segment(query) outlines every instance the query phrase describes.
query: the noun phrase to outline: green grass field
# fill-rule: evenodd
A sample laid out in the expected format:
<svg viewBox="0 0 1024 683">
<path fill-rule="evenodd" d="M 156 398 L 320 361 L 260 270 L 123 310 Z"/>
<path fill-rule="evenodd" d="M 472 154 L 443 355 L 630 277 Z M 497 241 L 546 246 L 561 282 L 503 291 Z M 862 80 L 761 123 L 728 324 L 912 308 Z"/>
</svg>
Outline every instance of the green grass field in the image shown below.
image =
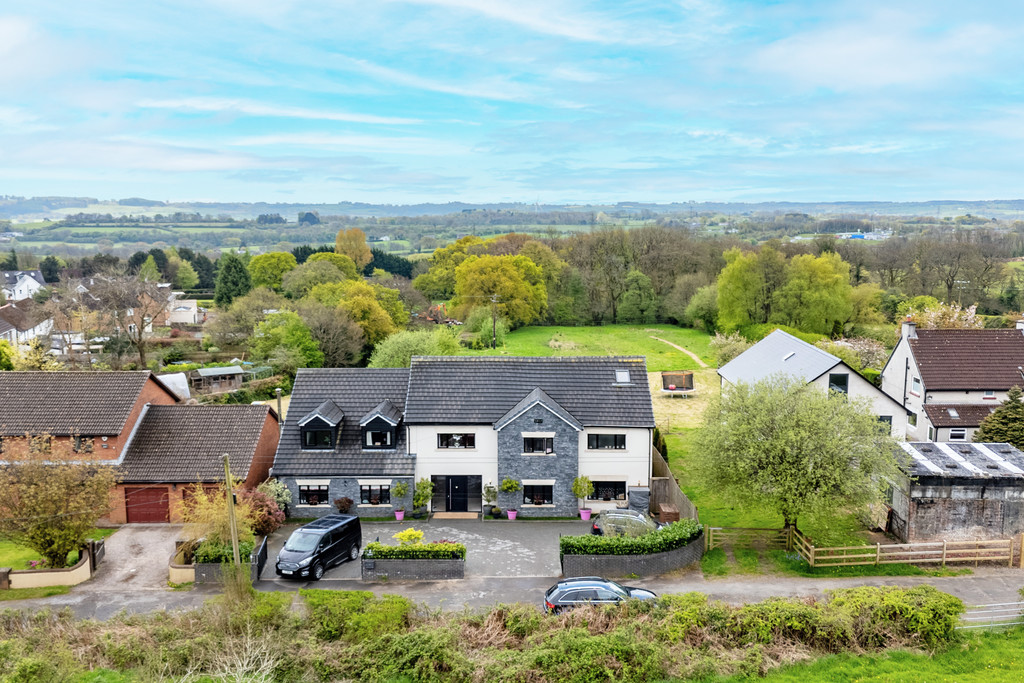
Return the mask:
<svg viewBox="0 0 1024 683">
<path fill-rule="evenodd" d="M 760 680 L 770 683 L 798 682 L 805 683 L 810 681 L 828 683 L 850 682 L 867 683 L 996 683 L 1024 680 L 1024 629 L 1015 629 L 1010 631 L 969 634 L 963 643 L 933 655 L 900 651 L 877 655 L 833 655 L 807 663 L 783 667 L 772 672 Z M 751 679 L 740 677 L 713 679 L 737 683 Z"/>
<path fill-rule="evenodd" d="M 32 549 L 7 541 L 0 540 L 0 566 L 16 569 L 29 569 L 29 561 L 39 561 L 43 558 Z M 87 537 L 94 540 L 103 539 L 113 534 L 117 529 L 103 529 L 97 528 Z M 69 565 L 78 561 L 78 553 L 75 551 L 69 554 Z"/>
<path fill-rule="evenodd" d="M 579 355 L 588 356 L 645 355 L 649 372 L 696 369 L 700 366 L 690 357 L 667 344 L 653 339 L 652 335 L 669 341 L 693 352 L 710 365 L 715 362 L 710 349 L 710 336 L 700 331 L 668 325 L 609 325 L 600 327 L 525 327 L 508 334 L 505 343 L 496 350 L 468 351 L 474 355 L 567 356 Z"/>
</svg>

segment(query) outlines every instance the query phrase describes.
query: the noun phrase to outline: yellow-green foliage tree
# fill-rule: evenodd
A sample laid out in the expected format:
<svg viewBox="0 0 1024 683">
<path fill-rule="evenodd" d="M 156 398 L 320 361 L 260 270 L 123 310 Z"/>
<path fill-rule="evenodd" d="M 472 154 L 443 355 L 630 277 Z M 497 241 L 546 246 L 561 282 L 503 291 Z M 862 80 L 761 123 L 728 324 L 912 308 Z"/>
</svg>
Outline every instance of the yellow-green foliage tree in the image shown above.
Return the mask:
<svg viewBox="0 0 1024 683">
<path fill-rule="evenodd" d="M 34 550 L 46 559 L 48 566 L 59 569 L 66 566 L 69 553 L 81 548 L 98 520 L 110 511 L 112 489 L 117 480 L 116 473 L 110 462 L 95 461 L 88 453 L 74 453 L 73 440 L 52 438 L 48 435 L 27 435 L 22 439 L 5 438 L 3 458 L 9 464 L 0 469 L 0 537 Z"/>
<path fill-rule="evenodd" d="M 357 279 L 359 275 L 356 264 L 351 257 L 343 253 L 319 252 L 312 255 L 307 259 L 307 263 L 315 263 L 321 261 L 329 262 L 341 271 L 346 279 Z"/>
<path fill-rule="evenodd" d="M 265 286 L 276 291 L 281 291 L 284 276 L 289 272 L 297 267 L 297 262 L 293 254 L 286 252 L 272 252 L 253 257 L 248 264 L 248 269 L 253 287 Z"/>
<path fill-rule="evenodd" d="M 0 340 L 0 371 L 7 370 L 14 370 L 14 365 L 15 351 L 11 345 L 5 340 Z"/>
<path fill-rule="evenodd" d="M 430 269 L 425 273 L 418 275 L 413 281 L 413 286 L 432 301 L 449 300 L 455 293 L 455 286 L 456 282 L 455 269 L 470 255 L 469 250 L 474 247 L 482 248 L 483 240 L 476 236 L 466 236 L 445 247 L 435 250 L 430 260 Z"/>
<path fill-rule="evenodd" d="M 499 315 L 515 326 L 528 324 L 536 319 L 546 310 L 547 296 L 541 269 L 526 256 L 468 256 L 455 270 L 456 279 L 454 305 L 464 313 L 477 306 L 493 306 Z"/>
<path fill-rule="evenodd" d="M 337 303 L 337 307 L 347 312 L 351 319 L 362 328 L 368 344 L 372 346 L 400 329 L 391 316 L 378 300 L 376 291 L 370 284 L 361 281 L 355 282 L 350 281 L 343 283 L 342 299 Z"/>
<path fill-rule="evenodd" d="M 774 293 L 773 311 L 771 321 L 793 326 L 803 331 L 829 335 L 842 333 L 842 324 L 849 319 L 853 312 L 848 264 L 835 252 L 827 252 L 817 257 L 810 255 L 799 255 L 792 258 L 787 268 L 785 284 Z"/>
<path fill-rule="evenodd" d="M 339 230 L 336 236 L 335 252 L 349 257 L 360 271 L 368 265 L 372 259 L 372 253 L 366 242 L 365 232 L 357 228 L 351 228 L 347 230 Z"/>
<path fill-rule="evenodd" d="M 190 485 L 186 490 L 180 510 L 184 525 L 183 536 L 194 544 L 202 540 L 221 545 L 231 544 L 230 522 L 227 504 L 225 484 L 214 487 L 205 487 L 199 484 Z M 235 507 L 236 524 L 240 542 L 252 542 L 254 538 L 253 527 L 257 516 L 257 512 L 250 500 L 242 496 L 237 496 Z"/>
</svg>

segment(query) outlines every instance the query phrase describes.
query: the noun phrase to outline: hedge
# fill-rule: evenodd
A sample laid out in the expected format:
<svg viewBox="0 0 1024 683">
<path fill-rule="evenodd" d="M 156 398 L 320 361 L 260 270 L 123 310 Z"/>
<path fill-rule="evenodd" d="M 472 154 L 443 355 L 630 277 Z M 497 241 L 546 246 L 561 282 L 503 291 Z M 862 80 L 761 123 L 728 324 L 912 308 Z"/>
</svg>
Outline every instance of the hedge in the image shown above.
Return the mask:
<svg viewBox="0 0 1024 683">
<path fill-rule="evenodd" d="M 691 519 L 684 519 L 667 525 L 659 530 L 635 537 L 610 537 L 593 535 L 575 536 L 563 536 L 560 540 L 560 555 L 640 555 L 665 552 L 686 546 L 702 532 L 702 525 Z"/>
<path fill-rule="evenodd" d="M 197 563 L 220 563 L 233 561 L 233 549 L 230 543 L 223 544 L 211 541 L 203 541 L 196 549 L 194 553 L 194 561 Z M 255 545 L 253 541 L 243 541 L 239 543 L 240 556 L 244 564 L 254 551 Z"/>
<path fill-rule="evenodd" d="M 373 542 L 366 545 L 364 552 L 364 557 L 378 559 L 454 559 L 465 560 L 466 554 L 466 548 L 464 544 L 447 542 L 409 544 L 397 546 L 387 545 L 377 542 Z"/>
</svg>

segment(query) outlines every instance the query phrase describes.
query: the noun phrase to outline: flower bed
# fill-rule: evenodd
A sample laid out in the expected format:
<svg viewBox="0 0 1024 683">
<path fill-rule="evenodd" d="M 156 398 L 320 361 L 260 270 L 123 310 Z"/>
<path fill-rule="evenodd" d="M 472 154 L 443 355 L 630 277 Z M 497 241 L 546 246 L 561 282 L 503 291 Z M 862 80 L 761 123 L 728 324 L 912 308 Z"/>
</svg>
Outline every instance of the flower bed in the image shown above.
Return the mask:
<svg viewBox="0 0 1024 683">
<path fill-rule="evenodd" d="M 410 528 L 394 535 L 401 545 L 385 545 L 378 542 L 368 543 L 364 550 L 361 565 L 362 580 L 443 580 L 464 578 L 466 547 L 462 544 L 444 540 L 431 543 L 422 543 L 423 532 Z"/>
<path fill-rule="evenodd" d="M 446 542 L 411 544 L 395 546 L 387 545 L 377 542 L 373 542 L 366 545 L 363 556 L 367 558 L 380 559 L 434 559 L 443 560 L 447 559 L 460 560 L 465 560 L 466 554 L 466 547 L 460 543 Z"/>
</svg>

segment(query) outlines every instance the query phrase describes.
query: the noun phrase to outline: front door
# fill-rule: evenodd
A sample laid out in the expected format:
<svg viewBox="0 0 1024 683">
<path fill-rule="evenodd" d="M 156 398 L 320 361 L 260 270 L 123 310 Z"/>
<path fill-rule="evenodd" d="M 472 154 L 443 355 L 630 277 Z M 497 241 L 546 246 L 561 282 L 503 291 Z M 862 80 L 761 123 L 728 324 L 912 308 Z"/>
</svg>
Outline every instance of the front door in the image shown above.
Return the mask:
<svg viewBox="0 0 1024 683">
<path fill-rule="evenodd" d="M 468 476 L 448 476 L 447 481 L 448 489 L 447 493 L 446 508 L 448 512 L 464 512 L 468 511 Z"/>
</svg>

